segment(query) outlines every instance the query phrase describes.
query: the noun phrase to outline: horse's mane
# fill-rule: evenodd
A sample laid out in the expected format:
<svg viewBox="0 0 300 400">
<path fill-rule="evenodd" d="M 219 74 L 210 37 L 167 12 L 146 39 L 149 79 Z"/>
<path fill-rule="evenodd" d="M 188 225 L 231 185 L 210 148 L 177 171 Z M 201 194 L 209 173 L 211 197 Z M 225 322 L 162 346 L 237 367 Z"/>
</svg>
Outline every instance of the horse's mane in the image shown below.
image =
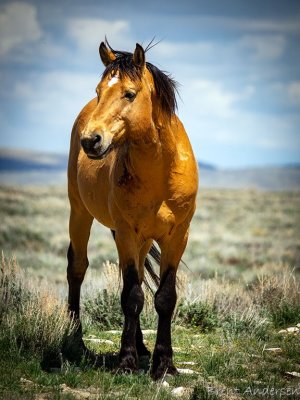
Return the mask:
<svg viewBox="0 0 300 400">
<path fill-rule="evenodd" d="M 146 62 L 146 67 L 152 75 L 155 87 L 156 93 L 162 109 L 169 117 L 175 113 L 177 106 L 176 93 L 178 92 L 177 87 L 177 82 L 167 73 L 161 70 L 149 62 Z M 107 40 L 106 43 L 111 51 L 116 56 L 115 60 L 110 63 L 103 72 L 102 79 L 118 71 L 121 77 L 125 75 L 134 80 L 141 79 L 141 69 L 134 64 L 133 59 L 133 53 L 122 51 L 112 49 Z M 152 42 L 146 47 L 145 52 L 146 52 L 153 47 Z"/>
</svg>

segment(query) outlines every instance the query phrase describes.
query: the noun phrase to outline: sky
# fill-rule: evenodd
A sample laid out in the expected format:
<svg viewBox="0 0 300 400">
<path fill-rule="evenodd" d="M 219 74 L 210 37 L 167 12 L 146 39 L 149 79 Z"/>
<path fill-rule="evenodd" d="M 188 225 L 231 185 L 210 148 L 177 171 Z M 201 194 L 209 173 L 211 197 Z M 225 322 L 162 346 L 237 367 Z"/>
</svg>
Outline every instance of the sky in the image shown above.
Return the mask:
<svg viewBox="0 0 300 400">
<path fill-rule="evenodd" d="M 147 60 L 169 73 L 179 82 L 178 115 L 184 124 L 198 159 L 224 168 L 289 164 L 300 163 L 300 0 L 221 0 L 199 1 L 153 0 L 145 3 L 141 1 L 92 0 L 12 1 L 0 1 L 0 147 L 63 153 L 68 152 L 70 132 L 75 118 L 83 106 L 93 97 L 104 68 L 99 58 L 98 47 L 106 36 L 114 49 L 133 51 L 137 42 L 146 46 L 154 36 L 160 43 L 147 53 Z"/>
</svg>

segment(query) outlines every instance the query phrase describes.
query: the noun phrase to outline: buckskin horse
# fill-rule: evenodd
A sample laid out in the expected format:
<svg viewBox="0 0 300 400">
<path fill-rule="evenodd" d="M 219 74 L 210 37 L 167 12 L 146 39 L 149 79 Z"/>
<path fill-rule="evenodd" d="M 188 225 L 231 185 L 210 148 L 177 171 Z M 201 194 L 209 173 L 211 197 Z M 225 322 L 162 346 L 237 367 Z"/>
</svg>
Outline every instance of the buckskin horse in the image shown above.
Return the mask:
<svg viewBox="0 0 300 400">
<path fill-rule="evenodd" d="M 161 251 L 159 286 L 154 299 L 158 320 L 157 335 L 150 372 L 153 379 L 160 379 L 166 372 L 174 375 L 177 371 L 172 359 L 173 354 L 171 342 L 171 320 L 176 302 L 176 273 L 188 239 L 189 225 L 195 210 L 198 176 L 197 164 L 189 140 L 182 123 L 176 115 L 176 82 L 168 75 L 150 63 L 145 61 L 145 54 L 149 46 L 145 50 L 138 43 L 133 53 L 113 50 L 107 41 L 101 43 L 99 49 L 100 57 L 105 67 L 101 80 L 96 89 L 97 96 L 82 109 L 74 124 L 71 137 L 68 171 L 68 193 L 71 207 L 69 226 L 70 239 L 67 275 L 69 287 L 69 310 L 79 322 L 80 290 L 88 265 L 87 248 L 93 218 L 112 230 L 117 248 L 123 284 L 121 296 L 121 305 L 125 317 L 119 356 L 119 370 L 132 373 L 138 369 L 138 356 L 150 354 L 144 344 L 139 319 L 143 307 L 144 297 L 142 286 L 146 257 L 155 240 Z"/>
</svg>

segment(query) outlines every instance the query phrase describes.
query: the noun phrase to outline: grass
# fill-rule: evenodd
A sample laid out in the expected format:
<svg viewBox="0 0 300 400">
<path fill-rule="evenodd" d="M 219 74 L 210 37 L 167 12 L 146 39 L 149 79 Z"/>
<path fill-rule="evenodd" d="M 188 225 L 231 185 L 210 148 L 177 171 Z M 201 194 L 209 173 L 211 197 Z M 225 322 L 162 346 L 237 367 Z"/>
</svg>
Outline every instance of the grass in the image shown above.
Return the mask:
<svg viewBox="0 0 300 400">
<path fill-rule="evenodd" d="M 300 379 L 288 373 L 300 371 L 300 333 L 284 330 L 300 323 L 299 244 L 299 227 L 300 193 L 212 190 L 200 192 L 198 209 L 191 228 L 191 239 L 184 257 L 190 271 L 182 266 L 178 286 L 179 302 L 172 322 L 175 365 L 179 368 L 190 369 L 195 373 L 164 378 L 169 385 L 151 381 L 149 374 L 145 371 L 132 375 L 120 375 L 110 368 L 94 368 L 86 359 L 75 365 L 65 360 L 61 353 L 65 338 L 71 336 L 74 327 L 66 312 L 65 255 L 68 244 L 68 206 L 64 188 L 16 188 L 2 187 L 0 192 L 1 212 L 0 243 L 8 259 L 2 258 L 0 285 L 0 399 L 146 399 L 174 399 L 172 390 L 183 386 L 182 399 L 296 399 L 300 397 Z M 121 287 L 113 240 L 105 229 L 95 223 L 89 248 L 91 266 L 83 286 L 82 301 L 83 332 L 87 345 L 108 362 L 111 356 L 115 359 L 120 343 L 122 320 L 119 298 Z M 145 305 L 141 318 L 142 328 L 148 330 L 145 334 L 145 341 L 149 349 L 153 351 L 157 321 L 151 293 L 145 290 Z M 48 363 L 48 373 L 41 366 L 54 358 L 57 364 Z M 14 253 L 22 268 L 18 267 L 16 260 L 9 258 Z"/>
</svg>

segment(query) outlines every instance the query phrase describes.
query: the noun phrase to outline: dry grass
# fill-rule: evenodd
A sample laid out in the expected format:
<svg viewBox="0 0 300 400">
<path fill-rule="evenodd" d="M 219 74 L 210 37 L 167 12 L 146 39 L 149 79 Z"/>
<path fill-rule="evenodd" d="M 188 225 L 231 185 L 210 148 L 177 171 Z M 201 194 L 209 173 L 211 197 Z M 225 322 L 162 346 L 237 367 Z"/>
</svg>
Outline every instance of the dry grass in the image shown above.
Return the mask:
<svg viewBox="0 0 300 400">
<path fill-rule="evenodd" d="M 74 328 L 74 324 L 70 319 L 65 305 L 54 292 L 36 279 L 26 277 L 25 273 L 20 269 L 15 259 L 7 260 L 2 254 L 0 277 L 0 313 L 1 317 L 0 322 L 1 340 L 6 342 L 14 349 L 19 349 L 27 351 L 42 358 L 47 353 L 59 353 L 65 337 L 71 334 Z"/>
<path fill-rule="evenodd" d="M 197 209 L 191 225 L 189 242 L 183 258 L 193 272 L 199 272 L 203 278 L 213 278 L 217 270 L 219 275 L 238 282 L 241 278 L 249 283 L 255 278 L 257 268 L 269 263 L 285 263 L 299 270 L 300 262 L 300 192 L 262 192 L 251 190 L 204 190 L 200 187 Z M 22 267 L 32 273 L 55 283 L 66 281 L 66 253 L 68 246 L 68 228 L 69 206 L 65 187 L 39 188 L 20 187 L 16 188 L 1 186 L 0 191 L 0 247 L 8 257 L 15 254 Z M 104 261 L 115 262 L 118 258 L 114 242 L 108 229 L 94 222 L 89 247 L 90 270 L 100 269 Z"/>
<path fill-rule="evenodd" d="M 256 305 L 263 309 L 273 322 L 276 327 L 283 326 L 287 324 L 297 322 L 297 317 L 299 320 L 300 310 L 300 282 L 292 269 L 287 265 L 275 266 L 266 265 L 258 276 L 258 282 L 254 287 L 254 293 L 252 297 Z M 270 274 L 270 270 L 274 270 L 274 274 Z"/>
<path fill-rule="evenodd" d="M 182 302 L 177 313 L 175 323 L 186 323 L 190 326 L 198 326 L 200 330 L 206 331 L 221 326 L 226 334 L 239 334 L 245 332 L 249 335 L 264 337 L 270 328 L 286 327 L 291 324 L 299 324 L 300 306 L 300 281 L 294 270 L 285 264 L 267 264 L 256 270 L 257 274 L 250 286 L 243 281 L 233 282 L 221 277 L 203 280 L 192 276 L 187 280 L 194 283 L 187 285 L 186 295 L 182 297 Z"/>
<path fill-rule="evenodd" d="M 244 288 L 242 284 L 234 283 L 224 279 L 212 278 L 214 279 L 203 280 L 199 280 L 189 295 L 189 304 L 197 303 L 208 304 L 214 309 L 220 323 L 229 322 L 232 327 L 236 326 L 237 329 L 243 327 L 252 329 L 253 334 L 258 329 L 267 323 L 266 317 L 261 315 L 260 308 L 253 300 L 252 293 Z"/>
</svg>

